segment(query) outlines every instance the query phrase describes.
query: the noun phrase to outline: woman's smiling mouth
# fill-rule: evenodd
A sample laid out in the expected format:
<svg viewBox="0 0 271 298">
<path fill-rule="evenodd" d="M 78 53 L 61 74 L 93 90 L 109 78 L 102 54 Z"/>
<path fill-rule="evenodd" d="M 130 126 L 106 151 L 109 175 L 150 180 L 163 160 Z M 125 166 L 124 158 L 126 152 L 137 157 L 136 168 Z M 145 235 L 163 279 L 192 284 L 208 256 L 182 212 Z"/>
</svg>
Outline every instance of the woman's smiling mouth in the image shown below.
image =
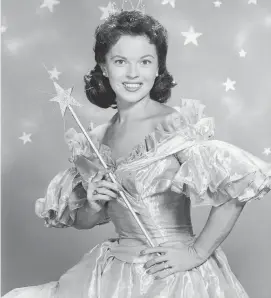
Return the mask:
<svg viewBox="0 0 271 298">
<path fill-rule="evenodd" d="M 134 92 L 135 91 L 139 90 L 141 88 L 142 84 L 143 83 L 123 83 L 124 86 L 126 90 Z"/>
</svg>

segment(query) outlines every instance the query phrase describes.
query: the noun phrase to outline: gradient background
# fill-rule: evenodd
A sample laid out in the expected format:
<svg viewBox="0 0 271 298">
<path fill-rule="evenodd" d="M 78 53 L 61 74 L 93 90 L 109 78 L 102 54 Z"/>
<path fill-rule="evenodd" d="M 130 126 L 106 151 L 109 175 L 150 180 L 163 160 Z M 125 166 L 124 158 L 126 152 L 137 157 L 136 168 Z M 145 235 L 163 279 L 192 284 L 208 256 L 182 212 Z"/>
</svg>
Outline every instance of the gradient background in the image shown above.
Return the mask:
<svg viewBox="0 0 271 298">
<path fill-rule="evenodd" d="M 107 121 L 116 112 L 112 110 L 103 110 L 88 103 L 84 95 L 83 75 L 94 66 L 93 47 L 93 35 L 95 27 L 101 22 L 102 13 L 98 6 L 107 7 L 108 0 L 61 0 L 52 13 L 46 8 L 40 8 L 43 0 L 3 0 L 2 5 L 2 23 L 7 29 L 2 35 L 2 229 L 2 294 L 15 287 L 40 284 L 59 279 L 62 274 L 78 262 L 83 255 L 99 242 L 116 235 L 112 223 L 85 232 L 72 229 L 47 229 L 34 212 L 35 199 L 43 196 L 50 181 L 56 173 L 70 166 L 68 160 L 69 152 L 64 140 L 63 122 L 58 104 L 49 101 L 55 94 L 54 86 L 43 64 L 51 71 L 55 66 L 61 73 L 58 82 L 65 89 L 74 86 L 73 96 L 85 106 L 75 109 L 85 128 L 91 120 L 97 125 Z M 271 163 L 271 154 L 264 154 L 264 148 L 271 148 L 271 2 L 267 0 L 258 0 L 258 4 L 249 4 L 249 0 L 222 1 L 221 7 L 215 7 L 213 1 L 177 0 L 175 8 L 168 4 L 162 5 L 162 0 L 145 0 L 146 12 L 157 18 L 169 30 L 168 68 L 178 85 L 174 88 L 168 105 L 177 106 L 181 98 L 199 99 L 206 107 L 206 114 L 216 119 L 216 139 L 229 142 L 250 152 Z M 229 260 L 232 269 L 248 293 L 253 298 L 266 298 L 271 296 L 271 264 L 270 251 L 271 247 L 270 230 L 271 193 L 264 198 L 247 205 L 235 227 L 222 246 Z M 192 216 L 196 234 L 202 229 L 210 209 L 203 207 L 192 209 Z M 191 43 L 184 46 L 185 37 L 180 33 L 188 31 L 190 26 L 203 35 L 198 38 L 198 46 Z M 226 91 L 223 85 L 227 78 L 236 81 L 235 90 Z M 24 144 L 19 138 L 24 132 L 31 133 L 31 142 Z M 65 118 L 67 128 L 72 126 L 79 130 L 68 112 Z M 240 57 L 239 52 L 243 48 L 247 53 L 246 57 Z"/>
</svg>

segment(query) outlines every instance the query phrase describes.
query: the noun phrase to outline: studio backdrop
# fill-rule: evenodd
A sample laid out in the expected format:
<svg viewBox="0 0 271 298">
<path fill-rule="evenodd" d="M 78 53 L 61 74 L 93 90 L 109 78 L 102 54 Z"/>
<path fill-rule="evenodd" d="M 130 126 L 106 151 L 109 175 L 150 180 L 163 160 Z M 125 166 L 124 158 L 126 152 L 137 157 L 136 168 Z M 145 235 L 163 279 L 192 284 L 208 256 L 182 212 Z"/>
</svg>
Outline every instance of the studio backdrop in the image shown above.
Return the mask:
<svg viewBox="0 0 271 298">
<path fill-rule="evenodd" d="M 63 119 L 57 102 L 50 101 L 56 94 L 53 82 L 57 82 L 63 89 L 73 88 L 73 96 L 83 106 L 74 108 L 83 125 L 87 128 L 91 121 L 96 126 L 109 120 L 117 110 L 110 109 L 104 110 L 88 102 L 84 93 L 83 77 L 95 64 L 93 51 L 95 27 L 107 17 L 112 3 L 107 0 L 46 0 L 3 0 L 1 25 L 2 49 L 2 202 L 2 295 L 12 288 L 45 283 L 56 280 L 67 270 L 77 263 L 86 252 L 105 239 L 116 236 L 112 223 L 82 231 L 71 228 L 65 229 L 45 228 L 42 220 L 35 215 L 34 208 L 36 199 L 44 196 L 49 182 L 59 172 L 71 166 L 69 162 L 70 153 L 64 139 L 64 133 L 70 126 L 80 131 L 68 110 Z M 177 84 L 167 105 L 178 106 L 181 98 L 197 99 L 206 106 L 205 114 L 215 118 L 215 138 L 231 143 L 248 151 L 266 161 L 271 163 L 271 2 L 267 0 L 200 1 L 196 0 L 145 0 L 145 11 L 156 18 L 167 28 L 169 36 L 169 47 L 167 65 Z M 271 294 L 270 272 L 271 228 L 271 193 L 260 200 L 247 204 L 232 232 L 222 245 L 234 273 L 252 298 L 269 298 Z M 195 234 L 199 233 L 206 221 L 210 207 L 192 208 L 192 217 Z"/>
</svg>

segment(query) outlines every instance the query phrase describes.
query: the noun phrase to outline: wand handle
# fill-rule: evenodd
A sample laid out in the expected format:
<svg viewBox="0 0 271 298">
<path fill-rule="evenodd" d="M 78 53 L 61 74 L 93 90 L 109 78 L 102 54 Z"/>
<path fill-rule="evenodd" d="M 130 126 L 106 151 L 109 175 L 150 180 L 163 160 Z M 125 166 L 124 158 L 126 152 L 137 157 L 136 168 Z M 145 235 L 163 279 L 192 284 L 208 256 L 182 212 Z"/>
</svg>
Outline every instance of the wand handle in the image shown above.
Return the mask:
<svg viewBox="0 0 271 298">
<path fill-rule="evenodd" d="M 80 122 L 77 116 L 74 111 L 70 105 L 67 105 L 75 120 L 81 129 L 87 139 L 101 162 L 105 169 L 109 169 L 108 168 L 106 164 L 90 138 L 85 129 Z M 134 218 L 138 224 L 142 231 L 146 237 L 151 247 L 155 247 L 155 246 L 143 225 L 134 211 L 132 207 L 126 197 L 123 191 L 119 191 L 120 194 L 128 208 L 131 212 Z M 117 184 L 117 181 L 114 175 L 110 172 L 109 171 L 109 175 L 112 181 Z"/>
</svg>

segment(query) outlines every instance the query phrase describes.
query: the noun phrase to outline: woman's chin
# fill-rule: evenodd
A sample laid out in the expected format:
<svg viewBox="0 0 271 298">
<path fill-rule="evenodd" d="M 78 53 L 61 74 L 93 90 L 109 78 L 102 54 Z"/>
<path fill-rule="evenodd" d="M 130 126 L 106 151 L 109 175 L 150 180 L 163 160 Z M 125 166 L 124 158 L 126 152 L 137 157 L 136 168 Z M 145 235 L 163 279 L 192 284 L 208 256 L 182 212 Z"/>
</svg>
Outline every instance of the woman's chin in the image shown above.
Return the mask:
<svg viewBox="0 0 271 298">
<path fill-rule="evenodd" d="M 130 103 L 135 102 L 142 100 L 144 98 L 149 97 L 149 93 L 135 93 L 137 92 L 133 93 L 131 92 L 132 94 L 128 93 L 130 94 L 125 93 L 124 95 L 124 93 L 120 94 L 116 94 L 118 99 L 119 98 L 121 101 L 132 102 Z"/>
</svg>

